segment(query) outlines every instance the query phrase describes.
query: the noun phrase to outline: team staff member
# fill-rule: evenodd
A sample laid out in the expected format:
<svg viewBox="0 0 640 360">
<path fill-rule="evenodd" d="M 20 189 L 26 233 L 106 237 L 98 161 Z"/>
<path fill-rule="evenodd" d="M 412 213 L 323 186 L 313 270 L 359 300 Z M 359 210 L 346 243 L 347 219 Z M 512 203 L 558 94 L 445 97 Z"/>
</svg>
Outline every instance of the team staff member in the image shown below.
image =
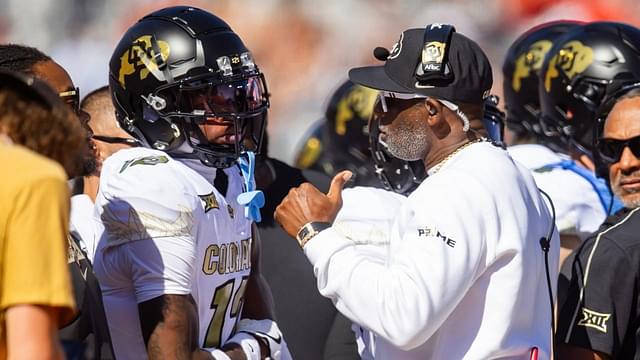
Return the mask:
<svg viewBox="0 0 640 360">
<path fill-rule="evenodd" d="M 561 359 L 640 359 L 640 349 L 638 342 L 638 334 L 640 330 L 638 303 L 640 299 L 640 243 L 637 236 L 640 226 L 640 121 L 640 87 L 636 84 L 615 95 L 605 103 L 604 108 L 611 107 L 606 104 L 615 102 L 604 123 L 604 128 L 595 148 L 595 157 L 607 170 L 606 175 L 615 194 L 623 202 L 625 209 L 607 219 L 598 231 L 588 238 L 576 252 L 566 303 L 559 312 L 557 340 Z"/>
<path fill-rule="evenodd" d="M 8 176 L 4 176 L 0 190 L 0 271 L 2 277 L 0 284 L 0 359 L 63 359 L 56 329 L 69 322 L 74 316 L 74 303 L 69 275 L 66 264 L 67 235 L 69 211 L 69 196 L 65 172 L 61 166 L 47 157 L 68 165 L 74 163 L 70 154 L 64 155 L 58 149 L 80 148 L 83 143 L 82 131 L 69 112 L 65 110 L 52 91 L 40 82 L 3 72 L 0 76 L 0 162 Z M 28 150 L 18 144 L 28 146 L 40 154 Z M 50 126 L 48 133 L 37 131 Z"/>
<path fill-rule="evenodd" d="M 551 317 L 539 240 L 554 226 L 543 200 L 528 170 L 514 163 L 505 151 L 485 140 L 481 119 L 483 100 L 492 86 L 491 68 L 485 55 L 475 42 L 453 31 L 451 26 L 436 24 L 424 28 L 404 31 L 390 53 L 376 50 L 377 58 L 386 57 L 385 66 L 351 69 L 350 80 L 386 92 L 377 105 L 375 116 L 381 116 L 380 130 L 391 154 L 404 160 L 423 160 L 429 175 L 400 207 L 389 234 L 387 251 L 382 261 L 358 250 L 356 244 L 330 226 L 341 206 L 340 190 L 351 174 L 347 172 L 336 175 L 326 196 L 308 184 L 292 190 L 276 211 L 276 218 L 287 232 L 297 238 L 314 268 L 320 292 L 334 301 L 338 309 L 349 318 L 375 334 L 375 349 L 370 349 L 375 358 L 412 359 L 474 359 L 498 357 L 525 356 L 533 346 L 539 347 L 541 358 L 548 358 L 551 346 L 549 336 Z M 550 268 L 552 277 L 557 274 L 558 240 L 554 234 Z"/>
</svg>

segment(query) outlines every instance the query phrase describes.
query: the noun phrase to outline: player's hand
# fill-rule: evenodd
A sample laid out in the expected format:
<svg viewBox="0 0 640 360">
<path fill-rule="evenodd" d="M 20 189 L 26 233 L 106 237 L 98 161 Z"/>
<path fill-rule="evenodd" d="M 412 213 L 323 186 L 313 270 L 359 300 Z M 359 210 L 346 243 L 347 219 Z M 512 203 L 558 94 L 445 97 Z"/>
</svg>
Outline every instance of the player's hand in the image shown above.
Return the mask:
<svg viewBox="0 0 640 360">
<path fill-rule="evenodd" d="M 321 192 L 315 187 L 309 183 L 304 183 L 296 188 L 292 188 L 287 195 L 276 209 L 274 214 L 274 218 L 285 231 L 289 235 L 295 238 L 298 232 L 303 226 L 309 222 L 321 222 L 332 223 L 341 207 L 342 207 L 342 198 L 341 193 L 345 183 L 353 176 L 350 171 L 346 170 L 337 174 L 332 180 L 330 188 L 326 195 Z"/>
</svg>

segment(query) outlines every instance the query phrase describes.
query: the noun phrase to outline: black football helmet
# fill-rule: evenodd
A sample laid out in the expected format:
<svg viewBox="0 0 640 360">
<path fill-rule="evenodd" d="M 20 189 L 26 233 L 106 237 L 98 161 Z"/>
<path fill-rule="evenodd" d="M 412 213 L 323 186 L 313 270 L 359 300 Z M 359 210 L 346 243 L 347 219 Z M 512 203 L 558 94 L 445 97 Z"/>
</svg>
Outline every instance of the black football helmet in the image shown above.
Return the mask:
<svg viewBox="0 0 640 360">
<path fill-rule="evenodd" d="M 265 79 L 239 36 L 221 19 L 203 10 L 191 7 L 177 6 L 155 11 L 141 19 L 126 32 L 115 49 L 109 64 L 110 70 L 109 82 L 117 117 L 122 127 L 146 146 L 168 152 L 177 157 L 199 158 L 205 165 L 221 168 L 231 166 L 242 153 L 249 150 L 258 152 L 261 144 L 269 105 L 269 98 Z M 199 125 L 222 122 L 232 124 L 233 133 L 228 134 L 235 144 L 216 144 L 209 142 Z"/>
<path fill-rule="evenodd" d="M 369 147 L 368 120 L 373 110 L 377 95 L 377 91 L 355 84 L 347 80 L 332 94 L 326 109 L 324 118 L 317 122 L 305 140 L 302 148 L 297 155 L 296 165 L 300 167 L 318 170 L 332 176 L 345 169 L 351 170 L 355 175 L 353 184 L 361 186 L 379 186 L 372 161 Z"/>
<path fill-rule="evenodd" d="M 596 22 L 576 27 L 557 39 L 545 58 L 540 71 L 539 92 L 542 115 L 540 120 L 549 130 L 557 132 L 566 144 L 587 155 L 591 155 L 594 124 L 596 120 L 598 109 L 609 88 L 615 88 L 640 76 L 640 30 L 630 25 L 611 22 Z"/>
<path fill-rule="evenodd" d="M 581 23 L 570 21 L 557 21 L 539 25 L 527 31 L 522 35 L 509 47 L 502 67 L 504 100 L 505 108 L 507 114 L 506 123 L 508 129 L 520 137 L 533 136 L 539 140 L 543 140 L 554 134 L 544 132 L 539 120 L 540 110 L 539 93 L 538 95 L 539 83 L 538 71 L 542 67 L 544 58 L 547 52 L 552 48 L 554 40 Z"/>
</svg>

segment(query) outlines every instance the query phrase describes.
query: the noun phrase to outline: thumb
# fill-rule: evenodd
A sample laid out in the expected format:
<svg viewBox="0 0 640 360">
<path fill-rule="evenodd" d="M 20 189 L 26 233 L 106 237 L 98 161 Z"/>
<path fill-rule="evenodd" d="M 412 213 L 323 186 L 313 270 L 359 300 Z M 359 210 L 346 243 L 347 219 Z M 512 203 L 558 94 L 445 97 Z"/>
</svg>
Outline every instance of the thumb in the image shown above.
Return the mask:
<svg viewBox="0 0 640 360">
<path fill-rule="evenodd" d="M 328 190 L 327 196 L 333 201 L 339 201 L 341 197 L 341 192 L 344 187 L 345 183 L 350 180 L 353 174 L 348 169 L 337 174 L 332 180 L 329 191 Z"/>
</svg>

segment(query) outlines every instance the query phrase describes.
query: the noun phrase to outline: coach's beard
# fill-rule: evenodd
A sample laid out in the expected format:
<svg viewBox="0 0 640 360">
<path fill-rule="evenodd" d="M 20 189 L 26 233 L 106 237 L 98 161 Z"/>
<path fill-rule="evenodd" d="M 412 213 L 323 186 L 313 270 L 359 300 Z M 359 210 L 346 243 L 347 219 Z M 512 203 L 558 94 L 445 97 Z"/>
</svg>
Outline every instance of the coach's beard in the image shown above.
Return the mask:
<svg viewBox="0 0 640 360">
<path fill-rule="evenodd" d="M 406 123 L 401 123 L 394 127 L 393 131 L 384 135 L 383 140 L 390 154 L 399 159 L 408 161 L 423 160 L 425 157 L 428 147 L 428 137 L 425 129 L 421 126 L 404 122 Z"/>
</svg>

